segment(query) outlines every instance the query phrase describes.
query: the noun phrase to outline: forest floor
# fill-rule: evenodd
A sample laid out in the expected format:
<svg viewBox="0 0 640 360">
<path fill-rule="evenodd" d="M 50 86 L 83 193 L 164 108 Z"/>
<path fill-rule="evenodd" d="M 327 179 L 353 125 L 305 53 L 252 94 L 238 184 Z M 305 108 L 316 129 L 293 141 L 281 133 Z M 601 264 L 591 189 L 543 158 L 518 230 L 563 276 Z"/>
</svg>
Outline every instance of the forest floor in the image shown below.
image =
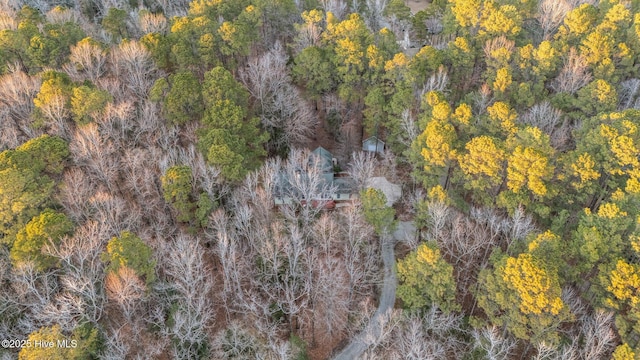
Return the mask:
<svg viewBox="0 0 640 360">
<path fill-rule="evenodd" d="M 337 158 L 340 166 L 344 169 L 350 160 L 351 153 L 360 149 L 362 144 L 362 132 L 363 120 L 362 113 L 356 109 L 348 108 L 341 113 L 342 123 L 336 128 L 332 130 L 327 117 L 327 109 L 329 108 L 320 101 L 316 114 L 318 122 L 314 130 L 314 133 L 305 146 L 312 150 L 320 146 L 331 152 L 333 156 Z"/>
<path fill-rule="evenodd" d="M 326 117 L 325 113 L 321 108 L 317 112 L 318 123 L 316 125 L 313 136 L 308 146 L 312 150 L 313 150 L 320 146 L 332 153 L 337 149 L 338 142 L 333 135 L 329 133 L 328 128 L 326 121 Z"/>
<path fill-rule="evenodd" d="M 426 9 L 430 1 L 426 0 L 406 0 L 407 7 L 408 6 L 411 10 L 412 14 L 415 14 L 420 11 Z"/>
</svg>

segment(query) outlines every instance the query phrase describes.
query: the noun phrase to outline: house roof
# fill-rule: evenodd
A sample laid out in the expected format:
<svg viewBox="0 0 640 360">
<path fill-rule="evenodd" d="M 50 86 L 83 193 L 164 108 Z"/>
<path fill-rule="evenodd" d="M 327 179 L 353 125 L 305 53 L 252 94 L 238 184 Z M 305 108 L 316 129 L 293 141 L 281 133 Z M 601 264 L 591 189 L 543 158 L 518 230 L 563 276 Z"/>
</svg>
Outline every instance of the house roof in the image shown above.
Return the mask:
<svg viewBox="0 0 640 360">
<path fill-rule="evenodd" d="M 320 146 L 310 153 L 309 166 L 319 166 L 322 171 L 319 175 L 321 180 L 317 185 L 317 199 L 332 198 L 338 196 L 338 200 L 344 200 L 345 194 L 350 195 L 354 190 L 355 186 L 352 179 L 348 177 L 336 177 L 333 170 L 333 155 L 328 151 Z M 282 170 L 279 171 L 274 185 L 274 194 L 277 203 L 283 203 L 283 199 L 297 196 L 291 182 L 293 175 L 298 180 L 303 182 L 309 179 L 308 169 L 301 169 L 296 170 L 295 174 L 289 174 Z M 316 165 L 314 161 L 320 161 Z"/>
<path fill-rule="evenodd" d="M 364 140 L 363 139 L 363 144 L 365 144 L 373 142 L 385 144 L 385 142 L 381 140 L 376 136 L 370 136 L 370 137 Z"/>
<path fill-rule="evenodd" d="M 333 155 L 329 151 L 321 146 L 312 151 L 312 156 L 319 158 L 320 163 L 321 167 L 324 172 L 333 172 Z"/>
<path fill-rule="evenodd" d="M 313 154 L 322 158 L 328 159 L 330 162 L 333 157 L 333 156 L 329 151 L 324 148 L 320 146 L 321 147 L 319 147 L 312 151 L 312 155 Z"/>
<path fill-rule="evenodd" d="M 364 142 L 363 143 L 362 149 L 365 151 L 382 153 L 384 152 L 385 142 L 381 140 L 375 136 L 372 136 L 362 141 Z"/>
</svg>

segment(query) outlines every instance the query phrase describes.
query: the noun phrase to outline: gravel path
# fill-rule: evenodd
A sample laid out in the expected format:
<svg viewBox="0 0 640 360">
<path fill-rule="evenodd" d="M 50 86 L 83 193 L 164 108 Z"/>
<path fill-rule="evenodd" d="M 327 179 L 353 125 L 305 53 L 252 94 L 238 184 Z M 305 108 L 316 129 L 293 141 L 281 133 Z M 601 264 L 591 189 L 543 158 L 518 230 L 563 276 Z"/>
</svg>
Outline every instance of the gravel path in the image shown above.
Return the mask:
<svg viewBox="0 0 640 360">
<path fill-rule="evenodd" d="M 411 222 L 401 222 L 398 226 L 398 230 L 394 232 L 393 237 L 387 237 L 383 242 L 381 251 L 384 273 L 383 284 L 378 307 L 366 327 L 357 335 L 350 342 L 338 355 L 334 357 L 334 360 L 353 360 L 359 358 L 370 345 L 372 340 L 378 338 L 382 330 L 380 325 L 384 321 L 384 317 L 387 312 L 393 308 L 395 301 L 395 295 L 397 284 L 397 277 L 395 271 L 395 258 L 394 249 L 396 242 L 405 240 L 404 236 L 412 236 L 415 232 L 415 228 Z"/>
</svg>

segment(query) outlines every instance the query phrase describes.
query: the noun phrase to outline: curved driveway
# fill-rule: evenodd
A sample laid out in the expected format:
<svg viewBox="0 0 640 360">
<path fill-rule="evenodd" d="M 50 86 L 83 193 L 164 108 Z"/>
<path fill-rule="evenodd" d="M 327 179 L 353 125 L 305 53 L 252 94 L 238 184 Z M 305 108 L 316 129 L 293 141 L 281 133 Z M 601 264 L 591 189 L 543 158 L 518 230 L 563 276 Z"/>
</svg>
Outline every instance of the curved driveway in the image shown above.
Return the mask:
<svg viewBox="0 0 640 360">
<path fill-rule="evenodd" d="M 359 334 L 355 336 L 347 346 L 334 357 L 334 360 L 353 360 L 359 358 L 368 348 L 373 340 L 379 338 L 382 330 L 380 325 L 384 320 L 385 314 L 393 308 L 395 301 L 395 295 L 397 284 L 397 277 L 395 271 L 395 260 L 394 249 L 396 241 L 402 241 L 408 236 L 415 236 L 415 228 L 411 222 L 401 222 L 392 237 L 387 237 L 383 240 L 381 252 L 384 272 L 383 284 L 378 307 L 367 325 Z"/>
</svg>

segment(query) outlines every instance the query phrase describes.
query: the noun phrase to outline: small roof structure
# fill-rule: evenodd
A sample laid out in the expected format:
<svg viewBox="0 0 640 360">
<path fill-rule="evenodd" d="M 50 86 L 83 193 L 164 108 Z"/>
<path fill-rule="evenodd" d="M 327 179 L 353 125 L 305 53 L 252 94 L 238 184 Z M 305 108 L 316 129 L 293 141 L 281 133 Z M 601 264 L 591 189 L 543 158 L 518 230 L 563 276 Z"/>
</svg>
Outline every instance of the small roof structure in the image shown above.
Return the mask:
<svg viewBox="0 0 640 360">
<path fill-rule="evenodd" d="M 384 151 L 385 143 L 376 136 L 372 136 L 362 141 L 363 145 L 362 150 L 365 151 L 371 152 L 378 153 L 382 154 Z"/>
</svg>

